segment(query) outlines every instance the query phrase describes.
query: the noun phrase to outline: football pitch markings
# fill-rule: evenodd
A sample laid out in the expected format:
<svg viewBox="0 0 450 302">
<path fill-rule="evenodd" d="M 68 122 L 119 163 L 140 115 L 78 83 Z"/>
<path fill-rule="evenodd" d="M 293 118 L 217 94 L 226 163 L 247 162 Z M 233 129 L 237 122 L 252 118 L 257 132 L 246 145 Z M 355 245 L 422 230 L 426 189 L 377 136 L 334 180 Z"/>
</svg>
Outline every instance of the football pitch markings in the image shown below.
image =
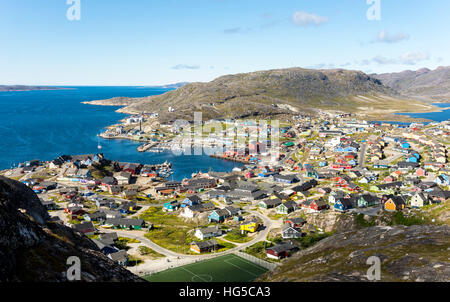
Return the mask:
<svg viewBox="0 0 450 302">
<path fill-rule="evenodd" d="M 222 256 L 202 261 L 171 269 L 151 275 L 145 276 L 144 279 L 151 282 L 248 282 L 253 280 L 267 271 L 268 270 L 252 262 L 233 254 Z"/>
</svg>

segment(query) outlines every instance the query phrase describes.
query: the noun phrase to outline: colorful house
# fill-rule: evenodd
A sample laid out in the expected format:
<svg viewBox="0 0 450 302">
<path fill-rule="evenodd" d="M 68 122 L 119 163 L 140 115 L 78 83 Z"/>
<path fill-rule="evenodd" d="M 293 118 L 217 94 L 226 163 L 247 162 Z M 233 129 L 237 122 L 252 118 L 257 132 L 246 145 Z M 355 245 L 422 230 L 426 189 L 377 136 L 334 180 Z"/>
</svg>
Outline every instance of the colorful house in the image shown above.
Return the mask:
<svg viewBox="0 0 450 302">
<path fill-rule="evenodd" d="M 418 192 L 414 195 L 413 195 L 410 201 L 410 203 L 411 207 L 415 208 L 419 208 L 430 203 L 429 200 L 429 198 L 427 194 L 420 192 L 420 193 Z"/>
<path fill-rule="evenodd" d="M 338 199 L 340 200 L 336 200 L 334 205 L 334 209 L 340 211 L 346 211 L 352 208 L 353 206 L 353 204 L 351 200 L 349 199 Z"/>
<path fill-rule="evenodd" d="M 201 199 L 196 195 L 192 195 L 187 197 L 184 199 L 181 205 L 182 209 L 183 208 L 187 206 L 190 206 L 197 205 L 201 203 Z"/>
<path fill-rule="evenodd" d="M 279 259 L 287 258 L 288 257 L 293 253 L 298 250 L 297 246 L 291 242 L 284 242 L 271 247 L 266 249 L 266 255 L 268 258 Z"/>
<path fill-rule="evenodd" d="M 163 209 L 163 210 L 171 212 L 178 210 L 180 207 L 180 203 L 176 200 L 172 201 L 171 201 L 164 204 Z"/>
<path fill-rule="evenodd" d="M 132 219 L 118 218 L 115 218 L 111 219 L 106 219 L 105 223 L 104 224 L 108 226 L 112 226 L 115 229 L 121 229 L 136 230 L 140 230 L 145 227 L 145 224 L 144 220 L 140 219 Z"/>
<path fill-rule="evenodd" d="M 315 211 L 319 211 L 324 210 L 328 208 L 328 205 L 324 200 L 320 199 L 319 200 L 315 200 L 311 201 L 310 208 L 311 209 Z"/>
<path fill-rule="evenodd" d="M 208 216 L 209 222 L 212 222 L 221 223 L 225 221 L 225 219 L 229 217 L 229 212 L 223 209 L 219 209 L 214 211 Z"/>
<path fill-rule="evenodd" d="M 196 253 L 201 253 L 215 251 L 217 250 L 219 246 L 218 242 L 214 239 L 206 241 L 204 241 L 200 242 L 196 241 L 191 242 L 190 246 L 190 250 Z"/>
<path fill-rule="evenodd" d="M 379 199 L 377 196 L 369 194 L 365 194 L 358 197 L 358 207 L 369 207 L 378 204 L 379 200 Z"/>
<path fill-rule="evenodd" d="M 302 237 L 302 233 L 301 230 L 294 228 L 290 225 L 289 224 L 285 224 L 281 227 L 281 231 L 282 237 L 283 239 L 300 238 Z"/>
<path fill-rule="evenodd" d="M 288 201 L 284 203 L 277 206 L 276 209 L 278 214 L 286 214 L 286 215 L 297 210 L 298 209 L 298 205 L 293 201 Z"/>
<path fill-rule="evenodd" d="M 400 211 L 404 209 L 406 204 L 404 200 L 401 196 L 393 196 L 387 200 L 384 205 L 385 210 L 390 211 Z"/>
<path fill-rule="evenodd" d="M 240 230 L 243 232 L 249 232 L 253 233 L 257 231 L 260 225 L 259 222 L 255 221 L 249 221 L 251 222 L 246 222 L 240 225 Z"/>
</svg>

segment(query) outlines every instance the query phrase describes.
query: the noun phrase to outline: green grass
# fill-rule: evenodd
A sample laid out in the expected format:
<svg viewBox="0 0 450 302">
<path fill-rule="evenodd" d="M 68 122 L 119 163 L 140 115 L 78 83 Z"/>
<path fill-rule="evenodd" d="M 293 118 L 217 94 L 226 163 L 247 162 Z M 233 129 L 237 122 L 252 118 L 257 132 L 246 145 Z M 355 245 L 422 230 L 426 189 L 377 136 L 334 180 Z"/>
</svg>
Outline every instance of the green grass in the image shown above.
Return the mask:
<svg viewBox="0 0 450 302">
<path fill-rule="evenodd" d="M 417 225 L 421 225 L 429 222 L 430 221 L 423 216 L 419 215 L 409 216 L 405 216 L 403 212 L 395 212 L 393 216 L 392 217 L 392 224 L 395 225 L 402 225 L 406 226 Z"/>
<path fill-rule="evenodd" d="M 286 214 L 269 214 L 268 217 L 272 220 L 278 220 L 287 216 Z"/>
<path fill-rule="evenodd" d="M 239 230 L 235 230 L 228 232 L 223 238 L 229 241 L 231 241 L 237 243 L 243 243 L 247 242 L 251 240 L 251 238 L 249 238 L 247 233 L 242 234 Z"/>
<path fill-rule="evenodd" d="M 274 262 L 275 260 L 266 257 L 266 248 L 268 248 L 274 246 L 274 244 L 263 241 L 260 241 L 247 248 L 243 250 L 243 252 L 253 256 L 270 262 Z"/>
<path fill-rule="evenodd" d="M 332 235 L 332 233 L 321 233 L 323 234 L 315 233 L 311 233 L 306 236 L 299 238 L 295 239 L 296 241 L 300 243 L 300 247 L 304 249 L 305 249 L 314 245 L 318 242 Z"/>
<path fill-rule="evenodd" d="M 217 252 L 223 252 L 225 251 L 236 247 L 236 245 L 232 243 L 221 240 L 217 238 L 216 239 L 217 243 L 218 241 L 219 247 L 219 248 Z"/>
<path fill-rule="evenodd" d="M 140 241 L 136 239 L 124 237 L 119 237 L 117 241 L 115 241 L 114 245 L 118 248 L 122 250 L 122 249 L 127 250 L 129 249 L 128 244 L 131 243 L 140 243 Z"/>
<path fill-rule="evenodd" d="M 139 254 L 142 256 L 147 256 L 153 259 L 161 258 L 165 257 L 165 256 L 161 254 L 146 246 L 139 246 L 138 249 Z"/>
<path fill-rule="evenodd" d="M 142 259 L 135 257 L 131 255 L 129 256 L 128 267 L 132 267 L 137 266 L 145 262 Z"/>
<path fill-rule="evenodd" d="M 197 227 L 197 224 L 186 222 L 178 217 L 176 213 L 166 213 L 162 211 L 162 208 L 152 207 L 139 216 L 139 218 L 143 219 L 147 222 L 153 223 L 154 227 L 144 236 L 161 246 L 172 251 L 180 253 L 186 253 L 190 254 L 190 244 L 194 239 L 191 233 L 187 233 Z"/>
<path fill-rule="evenodd" d="M 364 219 L 364 214 L 360 214 L 362 213 L 356 215 L 355 220 L 358 226 L 362 228 L 369 227 L 377 225 L 376 224 L 374 220 L 375 219 L 371 219 L 371 221 L 368 221 Z"/>
<path fill-rule="evenodd" d="M 231 254 L 179 267 L 143 277 L 146 280 L 150 282 L 249 282 L 253 281 L 268 270 L 233 254 Z"/>
</svg>

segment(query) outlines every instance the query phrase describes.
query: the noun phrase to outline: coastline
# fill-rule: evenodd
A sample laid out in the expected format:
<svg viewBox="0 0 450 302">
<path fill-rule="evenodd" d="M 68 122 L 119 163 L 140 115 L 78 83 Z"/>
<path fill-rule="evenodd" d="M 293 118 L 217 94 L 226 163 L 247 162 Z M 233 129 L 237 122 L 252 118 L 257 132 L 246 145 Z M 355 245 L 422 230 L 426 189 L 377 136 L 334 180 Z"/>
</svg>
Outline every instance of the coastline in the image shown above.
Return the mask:
<svg viewBox="0 0 450 302">
<path fill-rule="evenodd" d="M 78 88 L 47 88 L 43 89 L 24 89 L 6 90 L 0 90 L 0 94 L 2 92 L 20 92 L 37 91 L 47 91 L 64 90 L 75 90 Z"/>
</svg>

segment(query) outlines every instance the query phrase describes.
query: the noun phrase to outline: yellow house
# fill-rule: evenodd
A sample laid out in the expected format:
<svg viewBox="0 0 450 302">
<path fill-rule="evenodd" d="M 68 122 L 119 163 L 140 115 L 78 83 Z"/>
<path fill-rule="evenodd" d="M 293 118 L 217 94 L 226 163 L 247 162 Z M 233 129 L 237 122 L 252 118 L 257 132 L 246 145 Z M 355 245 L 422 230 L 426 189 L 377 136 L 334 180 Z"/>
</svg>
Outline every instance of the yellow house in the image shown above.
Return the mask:
<svg viewBox="0 0 450 302">
<path fill-rule="evenodd" d="M 385 210 L 390 211 L 399 211 L 404 209 L 405 207 L 405 203 L 401 197 L 399 196 L 394 196 L 386 201 L 384 205 Z"/>
<path fill-rule="evenodd" d="M 259 227 L 259 223 L 256 221 L 250 221 L 252 222 L 248 222 L 241 224 L 240 229 L 242 231 L 247 231 L 253 233 L 257 231 Z"/>
</svg>

